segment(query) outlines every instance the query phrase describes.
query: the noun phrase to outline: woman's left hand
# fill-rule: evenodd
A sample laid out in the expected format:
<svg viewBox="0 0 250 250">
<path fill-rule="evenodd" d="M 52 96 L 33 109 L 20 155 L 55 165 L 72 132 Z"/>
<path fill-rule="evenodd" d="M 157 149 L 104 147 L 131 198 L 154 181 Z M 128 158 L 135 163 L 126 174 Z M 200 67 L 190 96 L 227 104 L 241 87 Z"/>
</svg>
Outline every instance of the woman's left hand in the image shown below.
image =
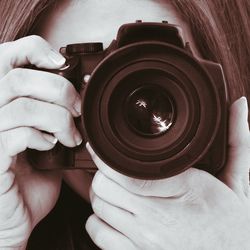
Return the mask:
<svg viewBox="0 0 250 250">
<path fill-rule="evenodd" d="M 87 147 L 95 163 L 99 169 L 92 183 L 91 201 L 94 213 L 87 221 L 86 228 L 93 241 L 102 249 L 114 250 L 154 249 L 158 250 L 163 249 L 192 249 L 233 249 L 250 249 L 250 214 L 249 181 L 250 152 L 249 145 L 249 130 L 247 120 L 248 112 L 246 99 L 242 98 L 233 104 L 230 110 L 228 162 L 220 176 L 220 180 L 204 171 L 192 168 L 176 176 L 166 179 L 151 181 L 139 180 L 124 176 L 116 172 L 103 163 L 92 150 L 87 143 Z"/>
</svg>

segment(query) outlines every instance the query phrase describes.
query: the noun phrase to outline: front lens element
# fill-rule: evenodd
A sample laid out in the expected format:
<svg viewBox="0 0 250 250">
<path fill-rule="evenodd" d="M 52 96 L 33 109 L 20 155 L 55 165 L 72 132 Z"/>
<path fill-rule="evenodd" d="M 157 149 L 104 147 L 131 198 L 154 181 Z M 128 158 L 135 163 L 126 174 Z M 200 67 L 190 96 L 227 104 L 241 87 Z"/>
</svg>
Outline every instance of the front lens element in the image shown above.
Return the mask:
<svg viewBox="0 0 250 250">
<path fill-rule="evenodd" d="M 129 95 L 126 102 L 126 111 L 127 119 L 129 126 L 133 128 L 137 132 L 142 135 L 151 136 L 162 134 L 169 130 L 174 121 L 175 111 L 173 102 L 167 92 L 161 87 L 157 85 L 145 85 L 138 88 Z"/>
</svg>

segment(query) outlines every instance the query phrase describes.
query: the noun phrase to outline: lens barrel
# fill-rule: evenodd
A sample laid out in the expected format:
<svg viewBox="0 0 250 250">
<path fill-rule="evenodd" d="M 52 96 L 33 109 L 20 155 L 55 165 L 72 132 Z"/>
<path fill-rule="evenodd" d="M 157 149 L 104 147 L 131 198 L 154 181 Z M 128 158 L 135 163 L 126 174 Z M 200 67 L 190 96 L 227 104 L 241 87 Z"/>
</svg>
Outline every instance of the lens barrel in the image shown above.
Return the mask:
<svg viewBox="0 0 250 250">
<path fill-rule="evenodd" d="M 103 161 L 116 170 L 124 174 L 138 178 L 149 179 L 156 179 L 175 175 L 192 166 L 204 156 L 213 142 L 221 120 L 221 108 L 219 95 L 215 84 L 205 69 L 197 59 L 183 50 L 172 45 L 160 42 L 138 42 L 114 51 L 101 62 L 93 73 L 85 90 L 83 101 L 83 121 L 85 133 L 90 144 Z"/>
</svg>

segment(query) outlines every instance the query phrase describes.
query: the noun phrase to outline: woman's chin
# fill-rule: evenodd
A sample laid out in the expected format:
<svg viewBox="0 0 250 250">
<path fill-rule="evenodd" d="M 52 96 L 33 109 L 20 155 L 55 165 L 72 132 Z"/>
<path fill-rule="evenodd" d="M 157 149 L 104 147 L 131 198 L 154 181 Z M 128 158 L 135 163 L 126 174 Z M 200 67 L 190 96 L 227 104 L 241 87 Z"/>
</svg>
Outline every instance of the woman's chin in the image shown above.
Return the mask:
<svg viewBox="0 0 250 250">
<path fill-rule="evenodd" d="M 82 198 L 88 202 L 90 202 L 89 194 L 89 190 L 92 182 L 93 176 L 94 175 L 90 174 L 82 169 L 77 169 L 73 170 L 64 170 L 63 173 L 63 177 L 64 181 L 68 184 L 70 188 L 80 195 Z"/>
</svg>

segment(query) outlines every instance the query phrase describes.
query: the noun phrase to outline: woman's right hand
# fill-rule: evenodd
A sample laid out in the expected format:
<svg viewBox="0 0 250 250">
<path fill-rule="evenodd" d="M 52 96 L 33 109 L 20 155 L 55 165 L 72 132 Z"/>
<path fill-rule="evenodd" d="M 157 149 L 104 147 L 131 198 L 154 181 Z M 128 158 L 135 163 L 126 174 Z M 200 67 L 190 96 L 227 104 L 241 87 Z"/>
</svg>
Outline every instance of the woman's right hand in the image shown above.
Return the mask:
<svg viewBox="0 0 250 250">
<path fill-rule="evenodd" d="M 0 53 L 1 57 L 0 64 L 0 249 L 25 249 L 28 238 L 33 228 L 53 207 L 58 197 L 60 189 L 61 177 L 59 173 L 33 170 L 24 157 L 15 157 L 27 148 L 42 150 L 48 150 L 53 148 L 57 141 L 69 147 L 73 147 L 81 143 L 81 136 L 74 124 L 73 118 L 80 115 L 81 100 L 79 95 L 68 80 L 58 75 L 43 71 L 22 68 L 22 66 L 32 64 L 38 68 L 57 69 L 64 65 L 65 60 L 59 53 L 55 52 L 47 42 L 38 36 L 29 36 L 16 41 L 0 44 Z"/>
</svg>

